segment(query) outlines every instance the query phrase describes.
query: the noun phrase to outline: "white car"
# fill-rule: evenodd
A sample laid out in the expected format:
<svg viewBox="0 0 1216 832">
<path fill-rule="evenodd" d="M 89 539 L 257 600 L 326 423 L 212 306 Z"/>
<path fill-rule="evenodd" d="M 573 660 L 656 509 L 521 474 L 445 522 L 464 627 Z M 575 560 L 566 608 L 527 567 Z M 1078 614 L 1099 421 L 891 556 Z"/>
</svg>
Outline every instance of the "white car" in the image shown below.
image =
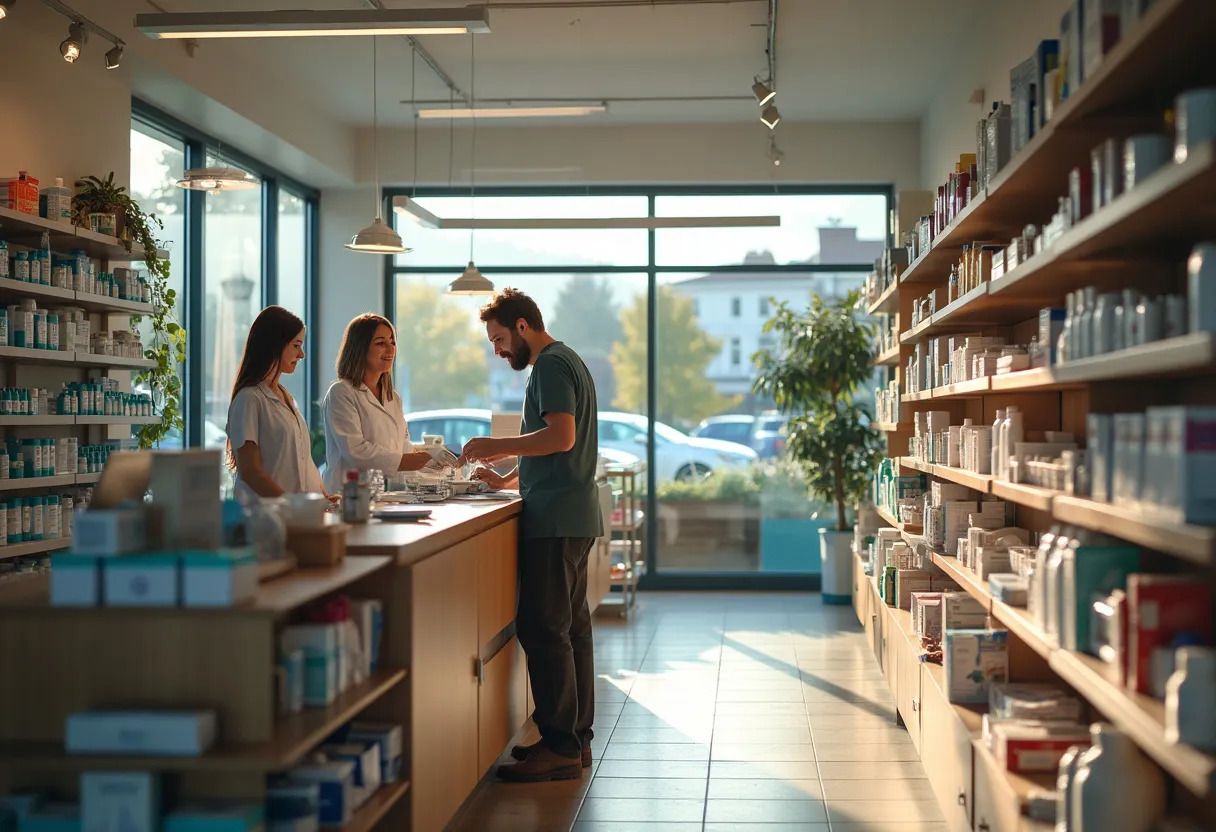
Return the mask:
<svg viewBox="0 0 1216 832">
<path fill-rule="evenodd" d="M 703 477 L 720 468 L 745 469 L 757 461 L 757 453 L 751 449 L 736 443 L 712 439 L 691 437 L 663 423 L 655 421 L 656 446 L 655 450 L 656 476 L 658 481 L 683 480 Z M 600 447 L 637 454 L 645 460 L 647 440 L 647 416 L 600 410 L 598 417 Z"/>
</svg>

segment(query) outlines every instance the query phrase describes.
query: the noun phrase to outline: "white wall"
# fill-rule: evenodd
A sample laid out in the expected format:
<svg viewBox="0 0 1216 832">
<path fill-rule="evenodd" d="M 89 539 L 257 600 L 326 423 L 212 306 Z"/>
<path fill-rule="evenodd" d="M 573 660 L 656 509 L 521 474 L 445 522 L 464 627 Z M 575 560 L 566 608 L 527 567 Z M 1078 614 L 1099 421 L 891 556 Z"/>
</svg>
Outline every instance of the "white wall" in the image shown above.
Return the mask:
<svg viewBox="0 0 1216 832">
<path fill-rule="evenodd" d="M 478 183 L 518 184 L 727 183 L 809 182 L 894 183 L 901 189 L 918 187 L 920 172 L 920 130 L 916 122 L 882 122 L 795 124 L 782 122 L 774 133 L 785 160 L 779 168 L 769 160 L 769 132 L 756 123 L 596 126 L 565 125 L 525 126 L 478 126 L 476 160 Z M 390 129 L 379 134 L 381 182 L 405 185 L 413 180 L 413 132 L 406 129 Z M 446 185 L 449 177 L 449 134 L 446 126 L 419 130 L 419 184 Z M 457 128 L 451 165 L 456 185 L 468 184 L 472 130 Z M 363 129 L 358 132 L 356 177 L 361 181 L 372 181 L 371 130 Z"/>
<path fill-rule="evenodd" d="M 953 71 L 942 79 L 922 123 L 920 142 L 921 166 L 921 187 L 933 190 L 944 182 L 960 154 L 975 152 L 975 124 L 990 110 L 992 101 L 1010 102 L 1009 70 L 1028 57 L 1041 40 L 1058 38 L 1060 20 L 1069 5 L 1068 0 L 1019 0 L 1015 2 L 987 2 L 977 17 L 972 37 L 963 43 L 949 45 L 956 57 Z M 985 90 L 984 103 L 980 105 L 968 103 L 975 89 Z"/>
</svg>

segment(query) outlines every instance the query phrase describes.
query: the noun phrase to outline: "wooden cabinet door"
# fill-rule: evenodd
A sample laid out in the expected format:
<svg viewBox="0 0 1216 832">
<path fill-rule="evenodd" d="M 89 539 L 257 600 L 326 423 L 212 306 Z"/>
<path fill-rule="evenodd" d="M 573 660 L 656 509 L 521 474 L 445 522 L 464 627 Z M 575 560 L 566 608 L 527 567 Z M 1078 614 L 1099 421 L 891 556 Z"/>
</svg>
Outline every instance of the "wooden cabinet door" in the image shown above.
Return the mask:
<svg viewBox="0 0 1216 832">
<path fill-rule="evenodd" d="M 410 670 L 412 739 L 410 744 L 413 832 L 440 832 L 479 782 L 481 770 L 478 761 L 478 682 L 477 678 L 479 602 L 478 557 L 484 542 L 479 535 L 412 566 L 411 618 L 413 653 Z"/>
<path fill-rule="evenodd" d="M 945 816 L 948 828 L 954 832 L 970 832 L 973 801 L 972 774 L 972 737 L 943 693 L 926 673 L 926 669 L 922 666 L 921 748 L 920 753 L 929 781 Z"/>
<path fill-rule="evenodd" d="M 900 644 L 895 653 L 895 694 L 897 707 L 913 742 L 919 752 L 921 748 L 921 667 L 919 646 L 901 633 Z"/>
<path fill-rule="evenodd" d="M 518 576 L 518 521 L 514 519 L 490 529 L 474 538 L 479 544 L 477 572 L 479 588 L 478 629 L 478 645 L 484 648 L 512 623 L 516 615 Z"/>
<path fill-rule="evenodd" d="M 478 742 L 478 764 L 480 774 L 488 771 L 505 749 L 526 717 L 526 693 L 523 675 L 522 651 L 516 639 L 512 638 L 484 667 L 479 693 Z"/>
</svg>

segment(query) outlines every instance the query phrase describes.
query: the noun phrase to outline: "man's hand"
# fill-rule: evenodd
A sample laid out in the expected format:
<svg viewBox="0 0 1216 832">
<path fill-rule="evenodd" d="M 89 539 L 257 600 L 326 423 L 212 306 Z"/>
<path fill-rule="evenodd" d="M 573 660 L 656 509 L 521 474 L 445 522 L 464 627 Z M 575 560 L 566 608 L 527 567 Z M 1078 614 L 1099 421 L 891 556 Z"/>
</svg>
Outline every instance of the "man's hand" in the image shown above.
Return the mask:
<svg viewBox="0 0 1216 832">
<path fill-rule="evenodd" d="M 512 455 L 503 451 L 503 439 L 488 437 L 475 437 L 468 440 L 463 447 L 462 460 L 469 462 L 481 461 L 486 462 L 493 462 Z"/>
<path fill-rule="evenodd" d="M 486 468 L 479 468 L 472 472 L 472 478 L 486 483 L 490 489 L 495 491 L 502 490 L 506 487 L 507 480 L 492 469 Z"/>
</svg>

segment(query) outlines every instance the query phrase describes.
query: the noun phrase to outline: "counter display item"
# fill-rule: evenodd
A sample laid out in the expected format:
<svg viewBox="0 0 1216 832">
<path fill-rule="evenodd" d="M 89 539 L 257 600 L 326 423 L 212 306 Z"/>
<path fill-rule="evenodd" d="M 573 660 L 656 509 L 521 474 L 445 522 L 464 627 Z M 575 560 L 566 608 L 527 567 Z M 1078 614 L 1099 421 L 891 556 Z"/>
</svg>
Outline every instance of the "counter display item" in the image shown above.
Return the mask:
<svg viewBox="0 0 1216 832">
<path fill-rule="evenodd" d="M 988 703 L 990 684 L 1008 681 L 1008 632 L 1003 630 L 965 629 L 948 629 L 944 629 L 944 654 L 943 663 L 946 671 L 947 699 L 953 703 Z"/>
</svg>

